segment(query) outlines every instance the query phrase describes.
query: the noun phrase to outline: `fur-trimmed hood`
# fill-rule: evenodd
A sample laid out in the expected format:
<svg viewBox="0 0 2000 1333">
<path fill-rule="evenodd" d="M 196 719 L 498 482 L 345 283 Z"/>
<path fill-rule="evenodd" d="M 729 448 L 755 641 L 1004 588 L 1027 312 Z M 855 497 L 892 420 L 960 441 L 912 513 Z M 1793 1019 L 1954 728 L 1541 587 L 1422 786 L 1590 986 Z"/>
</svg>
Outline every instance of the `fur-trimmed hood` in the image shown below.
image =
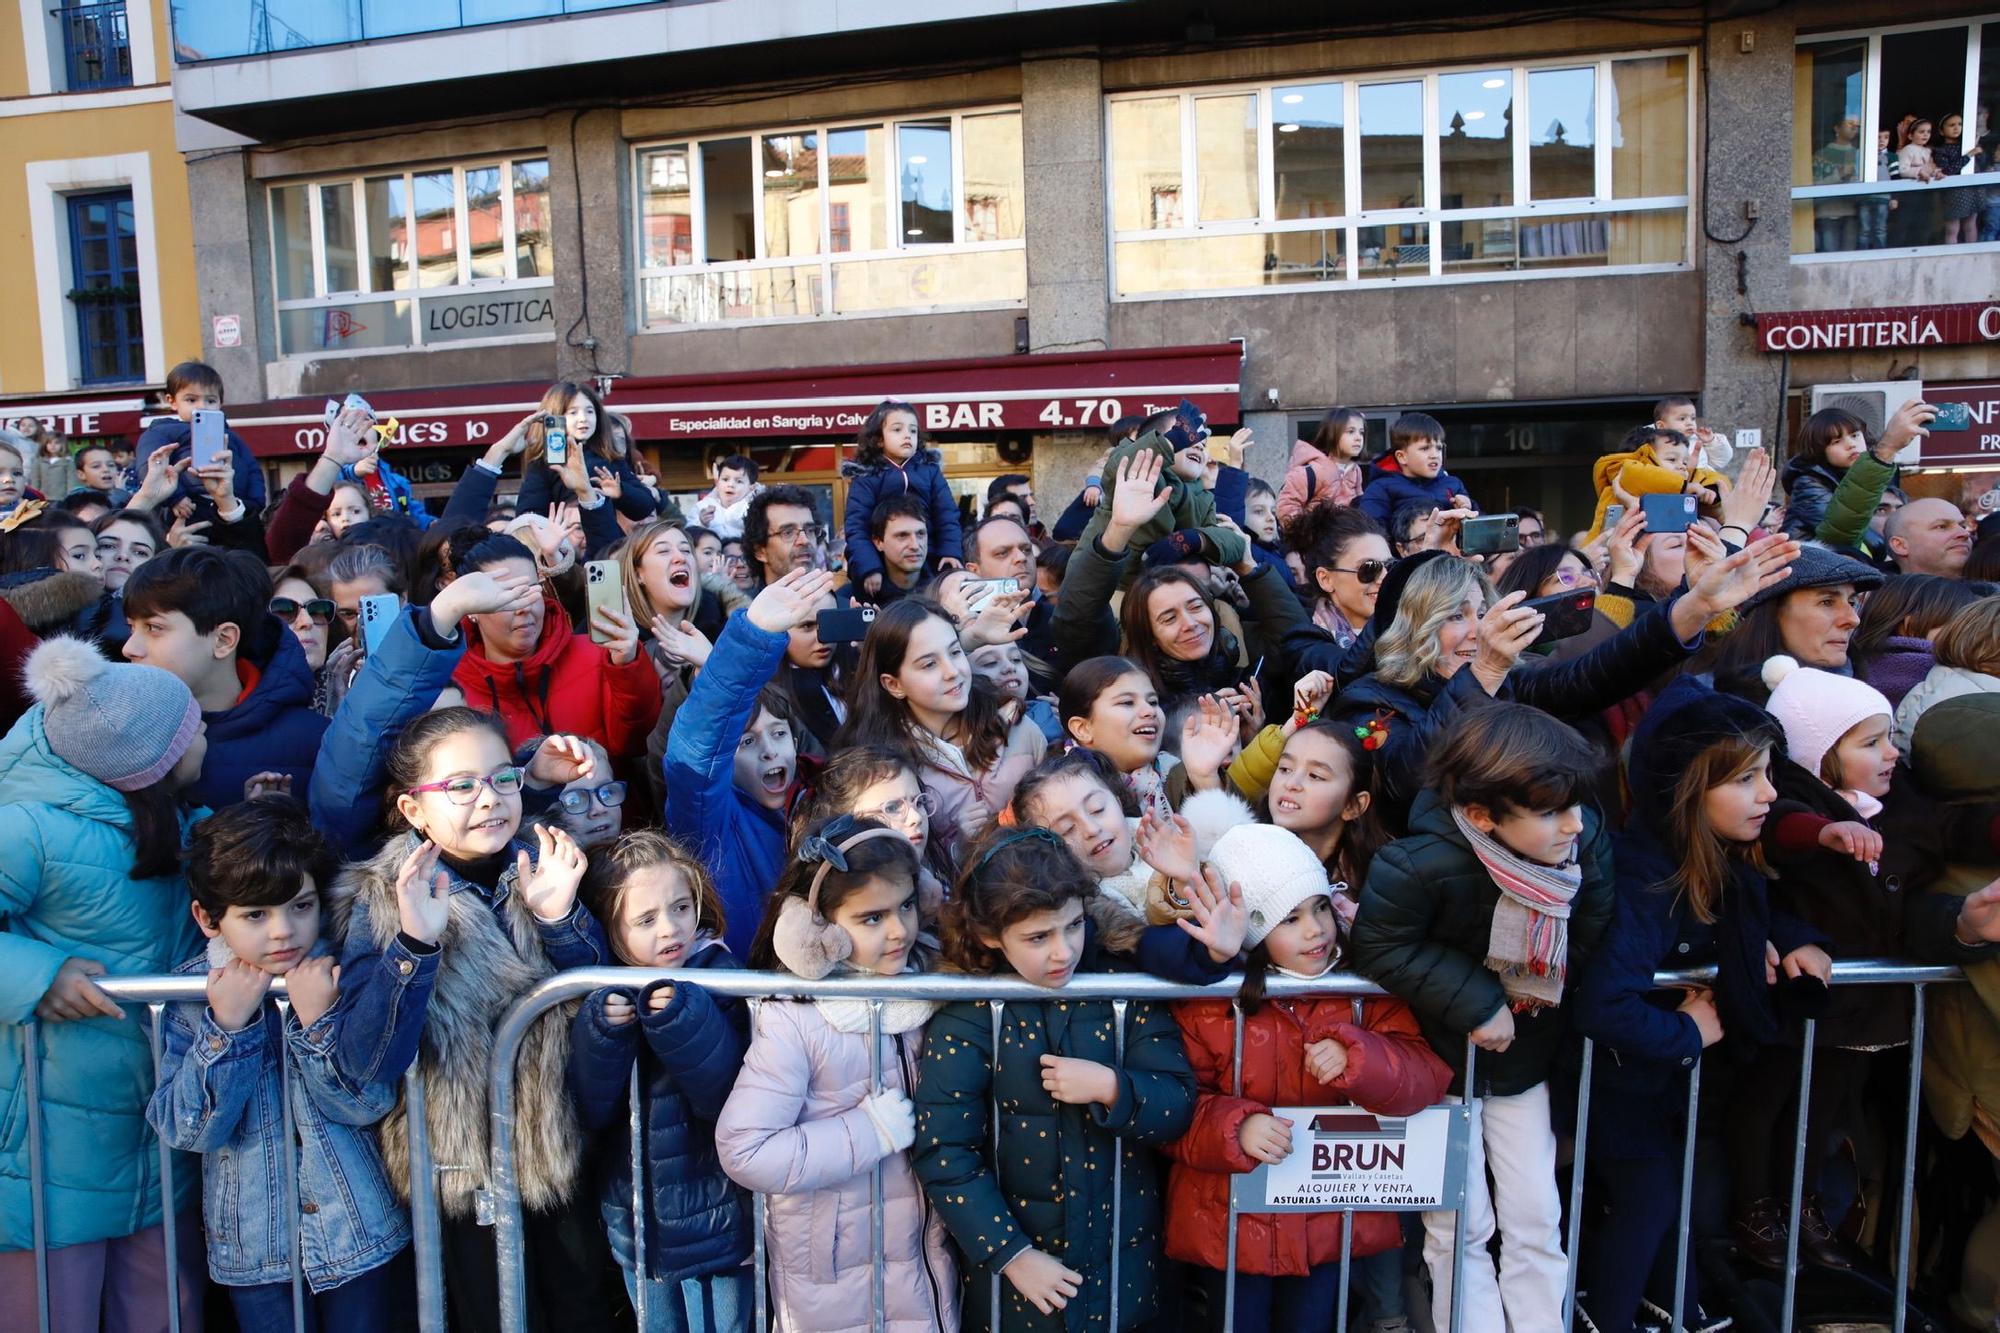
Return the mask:
<svg viewBox="0 0 2000 1333">
<path fill-rule="evenodd" d="M 479 887 L 454 877 L 436 981 L 425 1013 L 416 1068 L 425 1078 L 427 1124 L 441 1207 L 449 1217 L 472 1218 L 475 1192 L 489 1187 L 490 1152 L 488 1099 L 494 1034 L 502 1018 L 520 996 L 554 973 L 530 910 L 513 892 L 515 871 L 510 864 L 497 884 L 498 908 Z M 515 1171 L 523 1204 L 531 1210 L 549 1209 L 569 1198 L 581 1168 L 581 1139 L 565 1079 L 575 1001 L 556 1006 L 536 1021 L 520 1049 L 515 1104 Z M 345 941 L 357 901 L 363 905 L 372 948 L 385 950 L 398 934 L 397 874 L 417 840 L 408 834 L 391 839 L 372 859 L 345 868 L 327 895 L 331 934 Z M 407 1103 L 401 1099 L 380 1126 L 383 1156 L 392 1180 L 407 1199 L 411 1183 Z"/>
<path fill-rule="evenodd" d="M 85 611 L 103 599 L 104 590 L 100 581 L 82 572 L 46 570 L 16 575 L 0 586 L 0 596 L 32 631 L 41 636 L 68 627 Z"/>
</svg>

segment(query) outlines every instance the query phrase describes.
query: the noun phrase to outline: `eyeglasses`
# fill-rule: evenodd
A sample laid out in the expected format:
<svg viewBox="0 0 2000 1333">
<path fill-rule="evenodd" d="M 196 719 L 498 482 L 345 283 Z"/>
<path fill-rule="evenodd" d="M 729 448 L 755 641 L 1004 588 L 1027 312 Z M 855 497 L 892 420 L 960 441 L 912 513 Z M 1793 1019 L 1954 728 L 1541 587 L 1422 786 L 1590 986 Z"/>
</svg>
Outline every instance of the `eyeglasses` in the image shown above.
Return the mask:
<svg viewBox="0 0 2000 1333">
<path fill-rule="evenodd" d="M 817 523 L 804 525 L 790 524 L 771 530 L 770 537 L 784 543 L 795 543 L 803 536 L 807 541 L 816 542 L 823 540 L 825 535 L 825 528 Z"/>
<path fill-rule="evenodd" d="M 614 781 L 593 789 L 564 790 L 558 799 L 563 810 L 572 815 L 582 815 L 588 811 L 593 801 L 606 808 L 621 806 L 627 796 L 628 784 L 622 781 Z"/>
<path fill-rule="evenodd" d="M 1599 581 L 1597 573 L 1593 570 L 1586 569 L 1581 571 L 1559 570 L 1549 576 L 1549 579 L 1564 588 L 1573 588 L 1581 584 L 1597 585 Z"/>
<path fill-rule="evenodd" d="M 505 766 L 484 777 L 467 775 L 455 777 L 439 782 L 424 784 L 406 789 L 406 795 L 440 791 L 452 805 L 470 806 L 476 799 L 481 785 L 488 787 L 497 795 L 503 797 L 517 795 L 523 788 L 525 770 L 518 766 Z"/>
<path fill-rule="evenodd" d="M 742 554 L 723 554 L 722 559 L 724 567 L 728 569 L 747 569 L 748 565 L 747 559 Z"/>
<path fill-rule="evenodd" d="M 897 822 L 910 817 L 917 811 L 926 816 L 936 813 L 937 798 L 928 790 L 912 798 L 898 798 L 885 803 L 875 810 L 854 812 L 854 817 L 878 820 L 884 822 Z"/>
<path fill-rule="evenodd" d="M 286 621 L 293 620 L 302 609 L 313 622 L 324 625 L 330 623 L 336 612 L 335 604 L 329 599 L 323 598 L 310 599 L 302 603 L 294 599 L 283 597 L 273 597 L 269 603 L 270 613 Z"/>
<path fill-rule="evenodd" d="M 1328 568 L 1333 572 L 1350 573 L 1363 585 L 1373 584 L 1382 578 L 1397 563 L 1393 560 L 1365 559 L 1352 568 L 1334 566 Z"/>
</svg>

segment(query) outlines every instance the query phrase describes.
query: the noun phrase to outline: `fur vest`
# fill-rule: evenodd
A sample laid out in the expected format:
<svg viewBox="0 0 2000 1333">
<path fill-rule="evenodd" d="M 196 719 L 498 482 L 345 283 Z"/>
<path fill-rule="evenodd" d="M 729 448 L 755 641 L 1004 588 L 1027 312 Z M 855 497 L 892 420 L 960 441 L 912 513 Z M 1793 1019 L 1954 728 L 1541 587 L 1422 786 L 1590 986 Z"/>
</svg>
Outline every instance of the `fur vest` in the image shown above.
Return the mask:
<svg viewBox="0 0 2000 1333">
<path fill-rule="evenodd" d="M 489 1096 L 494 1031 L 516 999 L 556 971 L 546 957 L 530 909 L 512 892 L 515 872 L 511 866 L 499 879 L 497 909 L 475 885 L 454 883 L 436 981 L 426 1010 L 416 1070 L 424 1077 L 430 1152 L 438 1170 L 439 1204 L 447 1217 L 473 1217 L 475 1193 L 490 1187 Z M 570 1023 L 578 1001 L 557 1005 L 537 1020 L 520 1047 L 515 1100 L 515 1173 L 523 1205 L 532 1211 L 554 1208 L 570 1197 L 582 1166 L 580 1135 L 566 1084 Z M 398 932 L 396 878 L 411 842 L 397 836 L 371 860 L 347 867 L 328 896 L 336 933 L 344 939 L 357 901 L 363 906 L 373 949 L 386 949 Z M 394 1185 L 408 1199 L 411 1187 L 407 1101 L 401 1097 L 379 1127 L 384 1159 Z"/>
</svg>

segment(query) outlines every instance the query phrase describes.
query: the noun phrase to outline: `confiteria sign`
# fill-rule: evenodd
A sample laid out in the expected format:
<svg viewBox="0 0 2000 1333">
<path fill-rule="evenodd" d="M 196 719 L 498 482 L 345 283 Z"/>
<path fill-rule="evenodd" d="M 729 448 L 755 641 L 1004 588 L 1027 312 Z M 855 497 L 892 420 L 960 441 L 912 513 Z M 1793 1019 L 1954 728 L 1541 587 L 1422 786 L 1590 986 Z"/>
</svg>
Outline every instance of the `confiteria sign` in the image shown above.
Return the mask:
<svg viewBox="0 0 2000 1333">
<path fill-rule="evenodd" d="M 1840 310 L 1772 312 L 1754 316 L 1760 344 L 1768 352 L 1784 352 L 1925 346 L 2000 342 L 2000 302 Z"/>
</svg>

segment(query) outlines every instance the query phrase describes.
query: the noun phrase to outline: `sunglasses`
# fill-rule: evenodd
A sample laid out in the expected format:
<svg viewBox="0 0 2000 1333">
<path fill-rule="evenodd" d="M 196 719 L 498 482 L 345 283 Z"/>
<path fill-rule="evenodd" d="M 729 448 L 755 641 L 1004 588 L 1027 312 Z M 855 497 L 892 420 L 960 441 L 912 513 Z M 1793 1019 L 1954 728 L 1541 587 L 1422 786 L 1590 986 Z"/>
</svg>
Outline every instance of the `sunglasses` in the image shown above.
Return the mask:
<svg viewBox="0 0 2000 1333">
<path fill-rule="evenodd" d="M 1394 566 L 1396 560 L 1365 559 L 1352 568 L 1334 566 L 1328 567 L 1331 571 L 1352 574 L 1361 584 L 1368 585 L 1377 582 Z"/>
<path fill-rule="evenodd" d="M 565 790 L 559 797 L 559 802 L 563 810 L 572 815 L 582 815 L 588 811 L 593 801 L 607 808 L 621 806 L 627 796 L 628 784 L 622 781 L 614 781 L 592 789 Z"/>
<path fill-rule="evenodd" d="M 271 614 L 287 621 L 292 620 L 302 609 L 315 624 L 329 624 L 336 613 L 336 605 L 328 598 L 315 598 L 302 602 L 286 597 L 273 597 L 267 606 Z"/>
</svg>

